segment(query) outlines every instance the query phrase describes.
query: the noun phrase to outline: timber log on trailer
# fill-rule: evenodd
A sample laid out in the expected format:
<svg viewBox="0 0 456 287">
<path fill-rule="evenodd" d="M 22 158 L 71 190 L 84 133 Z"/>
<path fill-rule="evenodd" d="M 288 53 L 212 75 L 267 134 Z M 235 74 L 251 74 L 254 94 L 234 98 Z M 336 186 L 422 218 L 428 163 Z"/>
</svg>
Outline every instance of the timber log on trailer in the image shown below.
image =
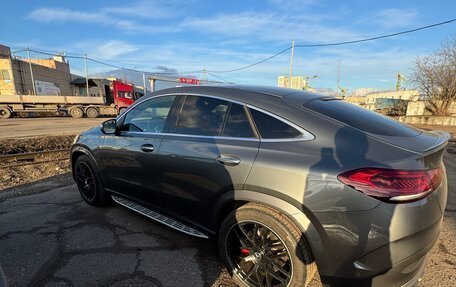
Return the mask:
<svg viewBox="0 0 456 287">
<path fill-rule="evenodd" d="M 135 91 L 134 86 L 117 81 L 112 81 L 111 89 L 106 97 L 100 96 L 91 97 L 83 96 L 27 95 L 0 95 L 0 119 L 5 118 L 9 118 L 15 114 L 28 113 L 45 113 L 53 112 L 61 114 L 68 114 L 76 118 L 80 118 L 84 116 L 94 118 L 103 115 L 114 116 L 119 114 L 130 105 L 143 94 Z"/>
</svg>

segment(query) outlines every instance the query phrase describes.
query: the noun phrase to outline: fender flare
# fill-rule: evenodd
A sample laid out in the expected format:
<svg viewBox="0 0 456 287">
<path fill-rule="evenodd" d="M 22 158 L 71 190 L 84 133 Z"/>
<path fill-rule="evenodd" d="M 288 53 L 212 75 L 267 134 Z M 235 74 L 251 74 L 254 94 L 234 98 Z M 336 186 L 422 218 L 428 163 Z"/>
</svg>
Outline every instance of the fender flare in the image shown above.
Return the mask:
<svg viewBox="0 0 456 287">
<path fill-rule="evenodd" d="M 328 260 L 324 248 L 327 237 L 323 227 L 318 222 L 316 218 L 304 205 L 299 203 L 291 198 L 287 200 L 259 191 L 243 190 L 235 190 L 233 191 L 227 191 L 219 197 L 213 208 L 212 215 L 215 220 L 217 220 L 223 211 L 225 206 L 231 203 L 241 201 L 259 203 L 277 210 L 289 218 L 302 232 L 306 240 L 310 247 L 317 264 L 317 266 L 322 267 L 327 266 Z"/>
<path fill-rule="evenodd" d="M 72 172 L 72 176 L 74 180 L 74 175 L 73 168 L 74 164 L 73 159 L 73 155 L 76 153 L 81 153 L 89 157 L 92 163 L 96 168 L 97 175 L 99 176 L 103 183 L 104 184 L 105 182 L 100 170 L 98 163 L 91 151 L 86 147 L 82 145 L 79 144 L 75 144 L 71 149 L 70 154 L 70 158 L 71 162 L 70 167 Z"/>
</svg>

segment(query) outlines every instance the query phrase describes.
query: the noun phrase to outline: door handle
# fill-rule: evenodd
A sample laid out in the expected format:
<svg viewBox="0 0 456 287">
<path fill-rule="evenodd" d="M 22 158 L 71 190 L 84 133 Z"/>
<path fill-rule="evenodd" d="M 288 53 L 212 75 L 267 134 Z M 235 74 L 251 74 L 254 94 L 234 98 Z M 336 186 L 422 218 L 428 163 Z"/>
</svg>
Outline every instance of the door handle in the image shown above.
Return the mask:
<svg viewBox="0 0 456 287">
<path fill-rule="evenodd" d="M 154 150 L 154 146 L 151 144 L 145 144 L 141 146 L 140 149 L 144 152 L 153 152 Z"/>
<path fill-rule="evenodd" d="M 218 163 L 229 166 L 234 166 L 239 165 L 241 161 L 237 156 L 231 155 L 219 155 L 216 160 L 217 160 Z"/>
</svg>

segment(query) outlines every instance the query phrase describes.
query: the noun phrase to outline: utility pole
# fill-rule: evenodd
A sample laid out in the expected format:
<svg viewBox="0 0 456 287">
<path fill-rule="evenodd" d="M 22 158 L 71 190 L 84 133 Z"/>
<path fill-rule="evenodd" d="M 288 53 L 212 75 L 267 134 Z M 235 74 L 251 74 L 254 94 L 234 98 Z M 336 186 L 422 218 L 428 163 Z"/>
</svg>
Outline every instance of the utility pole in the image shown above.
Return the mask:
<svg viewBox="0 0 456 287">
<path fill-rule="evenodd" d="M 292 82 L 292 75 L 293 65 L 294 51 L 295 43 L 296 42 L 292 41 L 292 46 L 290 62 L 290 66 L 288 86 L 289 88 L 293 87 L 291 86 Z"/>
<path fill-rule="evenodd" d="M 86 84 L 86 96 L 89 97 L 89 89 L 88 74 L 87 59 L 87 55 L 85 52 L 84 56 L 85 60 L 85 68 Z"/>
<path fill-rule="evenodd" d="M 153 78 L 149 77 L 150 87 L 152 93 L 155 92 L 155 84 L 156 80 Z"/>
<path fill-rule="evenodd" d="M 203 68 L 204 80 L 204 84 L 207 84 L 207 73 L 206 69 Z"/>
<path fill-rule="evenodd" d="M 338 64 L 338 69 L 337 84 L 336 93 L 337 97 L 339 96 L 340 82 L 340 68 L 341 62 L 339 59 Z"/>
<path fill-rule="evenodd" d="M 28 60 L 30 69 L 32 85 L 33 90 L 33 94 L 36 95 L 36 90 L 34 78 L 33 73 L 32 64 L 31 60 L 29 47 L 27 47 Z"/>
<path fill-rule="evenodd" d="M 146 77 L 144 72 L 143 74 L 143 88 L 144 96 L 145 96 L 147 92 L 146 85 Z"/>
</svg>

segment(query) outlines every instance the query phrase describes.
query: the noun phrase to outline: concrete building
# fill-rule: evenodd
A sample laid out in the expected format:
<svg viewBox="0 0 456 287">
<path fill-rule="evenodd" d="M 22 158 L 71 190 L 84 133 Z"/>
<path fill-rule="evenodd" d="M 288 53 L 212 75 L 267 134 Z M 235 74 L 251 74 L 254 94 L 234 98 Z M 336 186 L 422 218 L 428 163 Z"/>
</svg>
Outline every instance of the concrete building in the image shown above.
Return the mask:
<svg viewBox="0 0 456 287">
<path fill-rule="evenodd" d="M 378 91 L 366 94 L 365 108 L 372 110 L 376 109 L 375 108 L 376 99 L 394 99 L 412 101 L 416 101 L 420 99 L 420 95 L 419 91 L 415 90 L 402 90 L 398 91 Z"/>
<path fill-rule="evenodd" d="M 364 106 L 366 103 L 366 97 L 362 96 L 348 96 L 344 98 L 344 101 L 361 106 Z"/>
<path fill-rule="evenodd" d="M 105 97 L 110 94 L 110 89 L 111 81 L 107 79 L 97 78 L 88 78 L 89 88 L 89 96 L 92 97 L 99 97 L 97 96 Z M 72 96 L 87 96 L 86 82 L 86 78 L 76 75 L 71 74 L 72 79 L 71 83 L 72 87 Z"/>
<path fill-rule="evenodd" d="M 408 103 L 406 115 L 409 116 L 429 116 L 432 114 L 424 108 L 427 106 L 425 101 L 412 101 Z M 448 114 L 451 116 L 456 116 L 456 101 L 453 101 L 450 105 L 448 110 Z"/>
<path fill-rule="evenodd" d="M 283 87 L 296 89 L 301 90 L 307 89 L 309 87 L 308 84 L 308 78 L 301 76 L 292 77 L 291 86 L 290 88 L 289 83 L 289 77 L 285 76 L 279 76 L 278 79 L 278 87 Z"/>
<path fill-rule="evenodd" d="M 63 56 L 58 56 L 48 59 L 30 59 L 33 73 L 33 78 L 37 95 L 72 95 L 72 90 L 70 68 L 68 64 Z M 32 76 L 28 59 L 24 59 L 17 57 L 12 58 L 10 48 L 6 46 L 0 45 L 0 95 L 26 95 L 35 94 L 32 81 Z"/>
</svg>

